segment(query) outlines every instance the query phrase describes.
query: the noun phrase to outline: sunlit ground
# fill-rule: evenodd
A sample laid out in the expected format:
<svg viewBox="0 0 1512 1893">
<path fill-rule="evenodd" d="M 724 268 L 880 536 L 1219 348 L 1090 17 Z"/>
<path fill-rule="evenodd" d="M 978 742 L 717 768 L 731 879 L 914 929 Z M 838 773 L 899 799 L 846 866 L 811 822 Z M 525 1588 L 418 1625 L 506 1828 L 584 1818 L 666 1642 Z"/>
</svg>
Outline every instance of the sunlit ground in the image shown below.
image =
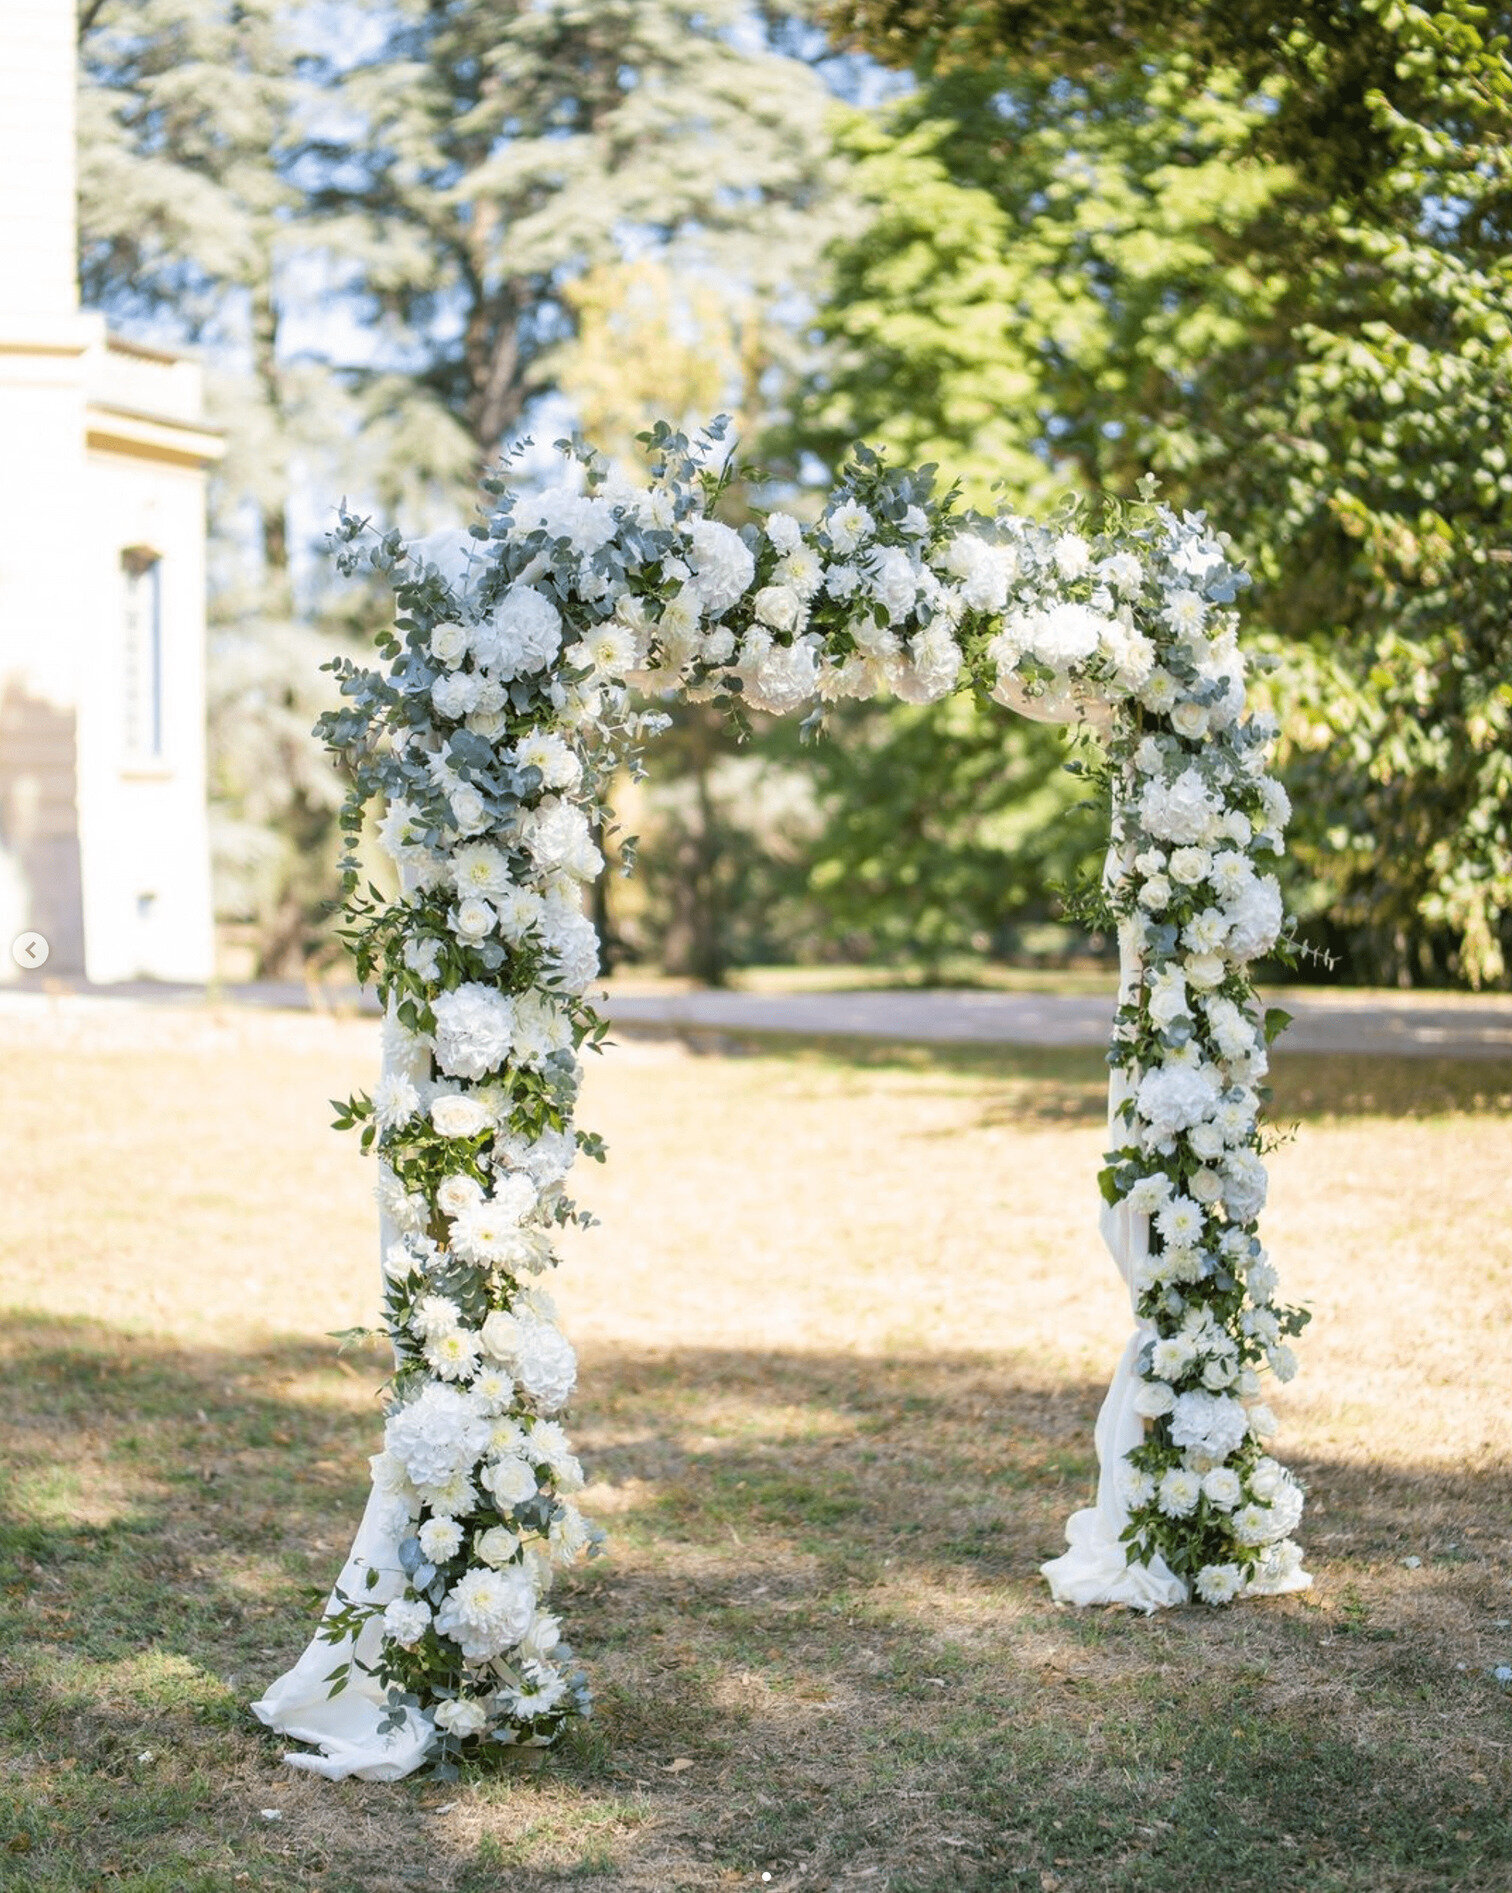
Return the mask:
<svg viewBox="0 0 1512 1893">
<path fill-rule="evenodd" d="M 573 1421 L 614 1550 L 564 1588 L 562 1606 L 600 1698 L 593 1728 L 536 1774 L 384 1787 L 294 1777 L 243 1705 L 298 1652 L 356 1519 L 378 1430 L 376 1357 L 338 1360 L 327 1334 L 374 1318 L 375 1237 L 368 1167 L 328 1125 L 328 1100 L 372 1079 L 376 1034 L 366 1022 L 75 1003 L 0 1014 L 7 1206 L 0 1233 L 7 1358 L 0 1885 L 33 1888 L 648 1889 L 721 1887 L 1275 1889 L 1504 1888 L 1512 1877 L 1512 1697 L 1492 1672 L 1512 1660 L 1512 1452 L 1506 1374 L 1512 1320 L 1512 1075 L 1495 1066 L 1357 1059 L 1281 1061 L 1277 1115 L 1302 1129 L 1275 1157 L 1266 1232 L 1289 1289 L 1315 1308 L 1301 1379 L 1279 1397 L 1283 1451 L 1309 1483 L 1310 1595 L 1214 1613 L 1056 1612 L 1035 1572 L 1091 1486 L 1091 1421 L 1128 1324 L 1114 1270 L 1096 1241 L 1094 1172 L 1103 1146 L 1098 1053 L 846 1050 L 698 1057 L 675 1043 L 630 1042 L 595 1064 L 582 1116 L 611 1139 L 611 1164 L 581 1172 L 580 1196 L 600 1217 L 554 1285 L 585 1362 Z"/>
</svg>

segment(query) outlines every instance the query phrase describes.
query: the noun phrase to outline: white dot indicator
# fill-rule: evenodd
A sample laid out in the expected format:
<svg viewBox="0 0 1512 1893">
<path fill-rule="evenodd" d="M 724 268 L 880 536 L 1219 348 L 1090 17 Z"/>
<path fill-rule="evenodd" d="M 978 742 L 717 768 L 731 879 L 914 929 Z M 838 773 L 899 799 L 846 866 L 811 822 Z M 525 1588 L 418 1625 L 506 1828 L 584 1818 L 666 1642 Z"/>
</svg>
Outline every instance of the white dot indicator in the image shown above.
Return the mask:
<svg viewBox="0 0 1512 1893">
<path fill-rule="evenodd" d="M 16 937 L 11 946 L 12 956 L 17 965 L 26 970 L 36 970 L 43 966 L 49 957 L 50 945 L 45 935 L 30 929 Z"/>
</svg>

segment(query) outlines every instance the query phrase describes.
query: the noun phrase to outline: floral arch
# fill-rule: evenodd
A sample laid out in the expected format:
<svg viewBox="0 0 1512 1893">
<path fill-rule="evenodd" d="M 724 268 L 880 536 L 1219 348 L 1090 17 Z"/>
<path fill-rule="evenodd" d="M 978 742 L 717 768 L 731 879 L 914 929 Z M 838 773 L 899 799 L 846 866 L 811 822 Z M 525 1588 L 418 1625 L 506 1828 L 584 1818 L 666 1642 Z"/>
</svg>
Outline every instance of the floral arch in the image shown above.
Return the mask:
<svg viewBox="0 0 1512 1893">
<path fill-rule="evenodd" d="M 394 1779 L 482 1742 L 544 1746 L 590 1703 L 547 1599 L 554 1571 L 598 1549 L 574 1499 L 583 1477 L 558 1418 L 574 1388 L 576 1360 L 539 1278 L 555 1263 L 552 1232 L 579 1215 L 563 1186 L 577 1152 L 603 1153 L 573 1122 L 582 1048 L 607 1030 L 587 995 L 599 958 L 579 892 L 605 865 L 592 835 L 609 779 L 665 721 L 634 689 L 729 697 L 777 714 L 889 691 L 918 702 L 970 687 L 1032 718 L 1093 724 L 1103 737 L 1112 812 L 1103 894 L 1120 939 L 1121 985 L 1110 1047 L 1109 1154 L 1101 1175 L 1103 1236 L 1130 1292 L 1136 1324 L 1097 1422 L 1098 1498 L 1067 1523 L 1068 1551 L 1043 1569 L 1057 1600 L 1154 1608 L 1300 1589 L 1300 1488 L 1264 1448 L 1275 1421 L 1259 1399 L 1262 1371 L 1289 1379 L 1302 1311 L 1276 1305 L 1277 1278 L 1255 1232 L 1266 1189 L 1259 1118 L 1269 1034 L 1246 969 L 1282 935 L 1283 907 L 1266 859 L 1280 852 L 1288 801 L 1265 769 L 1271 729 L 1247 711 L 1234 601 L 1247 580 L 1203 518 L 1150 503 L 1110 507 L 1098 527 L 975 515 L 933 495 L 931 473 L 895 470 L 859 449 L 812 527 L 778 511 L 737 531 L 713 518 L 725 476 L 710 464 L 718 426 L 696 448 L 663 426 L 649 436 L 649 483 L 632 486 L 582 447 L 563 485 L 525 498 L 489 479 L 481 524 L 408 544 L 344 514 L 336 542 L 343 571 L 369 565 L 393 586 L 399 614 L 373 668 L 334 663 L 346 703 L 322 727 L 353 783 L 343 821 L 353 844 L 370 809 L 400 870 L 401 892 L 387 900 L 348 867 L 348 937 L 386 1006 L 383 1076 L 341 1112 L 379 1158 L 385 1316 L 397 1361 L 369 1506 L 313 1644 L 254 1708 L 266 1723 L 318 1749 L 288 1759 L 324 1775 Z"/>
</svg>

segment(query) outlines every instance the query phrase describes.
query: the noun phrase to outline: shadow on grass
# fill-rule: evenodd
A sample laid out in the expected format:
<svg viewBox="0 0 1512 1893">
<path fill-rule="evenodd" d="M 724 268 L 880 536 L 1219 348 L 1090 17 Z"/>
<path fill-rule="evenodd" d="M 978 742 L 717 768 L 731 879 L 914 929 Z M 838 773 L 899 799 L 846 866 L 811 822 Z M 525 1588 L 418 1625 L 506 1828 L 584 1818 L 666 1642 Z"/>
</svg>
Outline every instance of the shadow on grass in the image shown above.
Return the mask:
<svg viewBox="0 0 1512 1893">
<path fill-rule="evenodd" d="M 1002 1088 L 999 1096 L 987 1099 L 980 1122 L 988 1124 L 1060 1126 L 1102 1122 L 1106 1117 L 1108 1070 L 1104 1053 L 1095 1047 L 962 1044 L 683 1028 L 619 1031 L 625 1037 L 676 1038 L 700 1056 L 759 1057 L 841 1066 L 858 1071 L 886 1070 L 983 1080 Z M 1375 1054 L 1285 1052 L 1284 1047 L 1272 1055 L 1270 1119 L 1277 1124 L 1379 1116 L 1401 1119 L 1430 1119 L 1458 1113 L 1512 1115 L 1512 1062 Z"/>
<path fill-rule="evenodd" d="M 1480 1670 L 1453 1667 L 1467 1625 L 1504 1606 L 1495 1540 L 1509 1482 L 1394 1466 L 1307 1466 L 1329 1550 L 1318 1594 L 1219 1613 L 1057 1613 L 1034 1570 L 1091 1484 L 1091 1424 L 1101 1388 L 1063 1384 L 1030 1359 L 596 1350 L 576 1427 L 614 1554 L 564 1583 L 560 1606 L 600 1691 L 600 1718 L 535 1777 L 486 1773 L 458 1788 L 317 1783 L 286 1775 L 243 1703 L 298 1652 L 359 1513 L 378 1429 L 371 1368 L 342 1369 L 326 1345 L 290 1341 L 244 1353 L 178 1349 L 88 1324 L 14 1319 L 7 1340 L 9 1485 L 3 1520 L 6 1785 L 0 1789 L 0 1885 L 40 1889 L 446 1889 L 789 1887 L 1218 1889 L 1500 1887 L 1511 1872 L 1503 1695 Z M 1410 1596 L 1401 1587 L 1404 1543 L 1429 1553 Z"/>
</svg>

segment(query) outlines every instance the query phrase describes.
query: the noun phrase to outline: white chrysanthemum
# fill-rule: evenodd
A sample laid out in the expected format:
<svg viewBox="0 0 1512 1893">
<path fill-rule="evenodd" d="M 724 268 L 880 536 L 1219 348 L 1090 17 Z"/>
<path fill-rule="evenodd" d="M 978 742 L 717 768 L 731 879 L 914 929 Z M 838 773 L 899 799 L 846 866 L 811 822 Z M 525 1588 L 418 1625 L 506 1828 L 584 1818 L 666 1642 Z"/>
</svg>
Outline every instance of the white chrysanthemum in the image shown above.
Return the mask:
<svg viewBox="0 0 1512 1893">
<path fill-rule="evenodd" d="M 824 585 L 825 567 L 816 553 L 807 545 L 800 545 L 779 562 L 773 573 L 773 583 L 792 588 L 804 601 L 811 601 Z"/>
<path fill-rule="evenodd" d="M 419 1091 L 404 1073 L 391 1071 L 382 1075 L 375 1086 L 372 1098 L 374 1118 L 380 1129 L 392 1129 L 406 1122 L 420 1111 L 421 1103 Z"/>
<path fill-rule="evenodd" d="M 542 800 L 525 818 L 522 825 L 525 844 L 536 864 L 545 873 L 564 872 L 580 880 L 592 880 L 603 870 L 603 857 L 592 841 L 587 818 L 583 810 L 571 802 L 552 796 Z"/>
<path fill-rule="evenodd" d="M 1218 1461 L 1228 1458 L 1243 1442 L 1247 1429 L 1247 1416 L 1241 1403 L 1230 1396 L 1202 1391 L 1193 1391 L 1178 1395 L 1171 1419 L 1171 1438 L 1177 1447 L 1203 1453 Z"/>
<path fill-rule="evenodd" d="M 875 521 L 869 511 L 853 498 L 846 498 L 827 515 L 824 523 L 834 550 L 844 557 L 859 548 L 875 531 Z"/>
<path fill-rule="evenodd" d="M 469 1378 L 478 1362 L 479 1342 L 476 1333 L 459 1327 L 427 1338 L 421 1352 L 432 1371 L 442 1380 L 453 1381 Z"/>
<path fill-rule="evenodd" d="M 481 1452 L 488 1438 L 488 1425 L 471 1400 L 458 1389 L 432 1382 L 422 1389 L 416 1399 L 387 1418 L 384 1439 L 385 1449 L 401 1463 L 410 1482 L 419 1488 L 438 1484 L 456 1472 L 469 1470 Z"/>
<path fill-rule="evenodd" d="M 1205 1228 L 1205 1215 L 1199 1203 L 1187 1195 L 1175 1195 L 1156 1215 L 1156 1225 L 1164 1242 L 1171 1246 L 1183 1246 L 1200 1242 Z"/>
<path fill-rule="evenodd" d="M 496 1569 L 485 1566 L 471 1568 L 451 1589 L 436 1615 L 436 1629 L 455 1639 L 469 1662 L 487 1661 L 516 1644 L 528 1633 L 535 1606 L 535 1594 L 527 1576 L 518 1566 Z"/>
<path fill-rule="evenodd" d="M 1219 804 L 1196 769 L 1189 768 L 1169 782 L 1154 777 L 1146 783 L 1140 797 L 1139 814 L 1143 825 L 1159 839 L 1179 844 L 1201 842 L 1210 820 L 1219 813 Z"/>
<path fill-rule="evenodd" d="M 453 1557 L 460 1548 L 463 1540 L 462 1528 L 453 1516 L 429 1519 L 419 1528 L 418 1537 L 421 1552 L 426 1559 L 433 1563 L 443 1563 Z"/>
<path fill-rule="evenodd" d="M 379 842 L 390 856 L 401 864 L 407 861 L 421 844 L 419 838 L 425 827 L 419 813 L 412 804 L 401 799 L 391 802 L 378 826 L 377 833 Z"/>
<path fill-rule="evenodd" d="M 1169 1199 L 1173 1188 L 1170 1178 L 1162 1173 L 1140 1178 L 1132 1187 L 1126 1200 L 1133 1211 L 1138 1214 L 1152 1215 Z"/>
<path fill-rule="evenodd" d="M 511 885 L 506 857 L 499 849 L 488 843 L 477 842 L 463 845 L 456 850 L 451 859 L 451 876 L 459 896 L 490 899 L 505 893 Z"/>
<path fill-rule="evenodd" d="M 565 1007 L 540 990 L 533 989 L 520 995 L 516 1003 L 514 1050 L 518 1063 L 537 1069 L 554 1053 L 571 1050 L 573 1045 L 573 1028 L 571 1018 Z"/>
<path fill-rule="evenodd" d="M 512 886 L 497 898 L 495 905 L 500 932 L 512 944 L 519 944 L 542 917 L 544 906 L 543 897 L 532 888 Z"/>
<path fill-rule="evenodd" d="M 445 1296 L 431 1294 L 420 1297 L 416 1302 L 409 1317 L 409 1328 L 424 1341 L 454 1333 L 461 1326 L 461 1312 L 456 1302 Z"/>
<path fill-rule="evenodd" d="M 470 1514 L 476 1510 L 479 1502 L 479 1494 L 469 1475 L 458 1470 L 443 1481 L 420 1488 L 420 1495 L 425 1505 L 436 1515 L 455 1520 Z"/>
<path fill-rule="evenodd" d="M 421 1640 L 431 1625 L 432 1615 L 430 1608 L 424 1601 L 417 1599 L 394 1598 L 383 1611 L 383 1625 L 385 1638 L 409 1649 Z"/>
<path fill-rule="evenodd" d="M 1236 1539 L 1240 1544 L 1250 1547 L 1263 1545 L 1284 1535 L 1271 1508 L 1249 1503 L 1236 1511 L 1232 1519 L 1232 1528 Z"/>
<path fill-rule="evenodd" d="M 1178 1380 L 1188 1369 L 1196 1357 L 1196 1350 L 1190 1338 L 1183 1333 L 1159 1339 L 1153 1345 L 1151 1357 L 1151 1372 L 1162 1381 Z"/>
<path fill-rule="evenodd" d="M 450 992 L 435 997 L 431 1008 L 436 1020 L 435 1044 L 437 1065 L 450 1077 L 479 1080 L 498 1068 L 510 1053 L 514 1024 L 514 1006 L 508 996 L 478 982 L 467 982 Z"/>
<path fill-rule="evenodd" d="M 617 619 L 592 628 L 568 653 L 578 664 L 617 679 L 636 667 L 644 655 L 641 638 L 631 626 Z"/>
<path fill-rule="evenodd" d="M 1159 1510 L 1166 1516 L 1176 1518 L 1188 1517 L 1195 1510 L 1201 1494 L 1201 1483 L 1196 1473 L 1182 1468 L 1172 1468 L 1161 1477 L 1158 1492 Z"/>
<path fill-rule="evenodd" d="M 586 1522 L 576 1507 L 568 1501 L 553 1520 L 549 1530 L 550 1555 L 554 1563 L 564 1569 L 576 1562 L 587 1548 L 589 1541 L 589 1534 Z"/>
<path fill-rule="evenodd" d="M 1256 878 L 1253 864 L 1245 854 L 1227 848 L 1214 857 L 1210 878 L 1220 898 L 1226 902 L 1237 901 Z"/>
<path fill-rule="evenodd" d="M 1237 1564 L 1226 1563 L 1219 1565 L 1206 1565 L 1198 1572 L 1195 1582 L 1196 1594 L 1207 1604 L 1220 1605 L 1229 1602 L 1237 1595 L 1243 1584 L 1243 1575 Z"/>
<path fill-rule="evenodd" d="M 451 1223 L 449 1241 L 454 1254 L 479 1266 L 508 1266 L 521 1254 L 521 1224 L 535 1204 L 535 1191 L 530 1179 L 519 1172 L 499 1178 L 495 1194 L 465 1208 Z"/>
<path fill-rule="evenodd" d="M 573 789 L 581 782 L 582 762 L 576 751 L 564 739 L 552 732 L 536 730 L 523 737 L 514 748 L 514 761 L 520 768 L 533 768 L 539 771 L 544 787 L 550 790 Z"/>
<path fill-rule="evenodd" d="M 487 1105 L 474 1094 L 447 1092 L 432 1096 L 429 1113 L 433 1128 L 443 1137 L 469 1139 L 478 1136 L 492 1125 L 492 1114 Z"/>
<path fill-rule="evenodd" d="M 1127 1509 L 1137 1511 L 1150 1504 L 1155 1494 L 1155 1484 L 1150 1475 L 1130 1465 L 1126 1459 L 1119 1463 L 1117 1474 L 1117 1484 L 1120 1498 Z"/>
</svg>

